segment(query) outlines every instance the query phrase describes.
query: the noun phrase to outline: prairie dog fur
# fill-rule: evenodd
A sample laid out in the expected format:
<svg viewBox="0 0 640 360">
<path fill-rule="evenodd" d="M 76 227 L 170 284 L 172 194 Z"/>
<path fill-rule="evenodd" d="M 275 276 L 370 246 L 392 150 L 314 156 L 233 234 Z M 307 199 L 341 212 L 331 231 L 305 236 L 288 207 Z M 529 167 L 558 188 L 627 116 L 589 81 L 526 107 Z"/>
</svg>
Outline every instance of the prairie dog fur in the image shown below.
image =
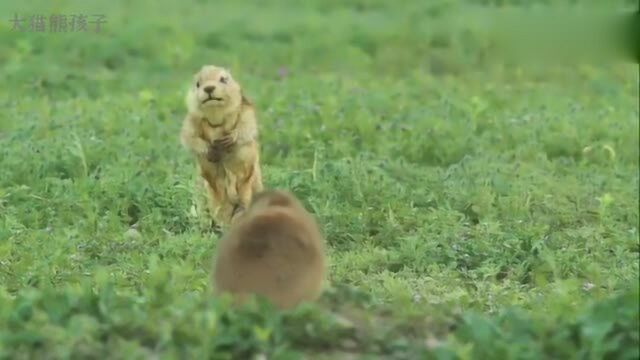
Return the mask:
<svg viewBox="0 0 640 360">
<path fill-rule="evenodd" d="M 216 294 L 231 293 L 237 303 L 241 303 L 249 295 L 254 294 L 263 296 L 280 309 L 291 308 L 304 301 L 315 301 L 321 293 L 325 274 L 325 244 L 315 219 L 291 193 L 280 190 L 270 190 L 258 194 L 249 209 L 238 218 L 219 242 L 212 278 Z"/>
<path fill-rule="evenodd" d="M 195 155 L 199 172 L 207 192 L 209 209 L 214 221 L 220 225 L 229 225 L 233 219 L 248 207 L 254 193 L 263 190 L 262 177 L 259 162 L 259 151 L 257 122 L 253 105 L 244 95 L 240 86 L 227 69 L 213 65 L 204 65 L 194 76 L 186 96 L 187 114 L 183 121 L 180 137 L 182 145 Z"/>
</svg>

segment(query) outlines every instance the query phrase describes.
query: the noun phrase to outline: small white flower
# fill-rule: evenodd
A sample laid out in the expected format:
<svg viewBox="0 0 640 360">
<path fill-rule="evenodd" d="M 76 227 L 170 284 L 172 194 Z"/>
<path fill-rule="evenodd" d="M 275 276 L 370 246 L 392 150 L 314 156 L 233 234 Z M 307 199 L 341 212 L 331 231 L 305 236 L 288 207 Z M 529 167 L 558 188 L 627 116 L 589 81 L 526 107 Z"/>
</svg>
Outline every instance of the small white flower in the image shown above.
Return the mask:
<svg viewBox="0 0 640 360">
<path fill-rule="evenodd" d="M 584 291 L 589 291 L 595 287 L 596 286 L 592 283 L 587 281 L 587 282 L 584 283 L 582 287 Z"/>
</svg>

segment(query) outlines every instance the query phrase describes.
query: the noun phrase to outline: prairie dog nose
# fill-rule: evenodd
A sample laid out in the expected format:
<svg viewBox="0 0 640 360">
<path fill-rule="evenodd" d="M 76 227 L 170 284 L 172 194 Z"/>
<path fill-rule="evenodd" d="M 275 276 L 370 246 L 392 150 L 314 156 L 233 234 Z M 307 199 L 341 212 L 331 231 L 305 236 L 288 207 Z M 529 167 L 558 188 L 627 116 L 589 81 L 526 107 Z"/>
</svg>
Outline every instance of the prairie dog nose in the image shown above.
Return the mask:
<svg viewBox="0 0 640 360">
<path fill-rule="evenodd" d="M 210 94 L 215 90 L 215 86 L 206 86 L 202 89 L 207 93 Z"/>
</svg>

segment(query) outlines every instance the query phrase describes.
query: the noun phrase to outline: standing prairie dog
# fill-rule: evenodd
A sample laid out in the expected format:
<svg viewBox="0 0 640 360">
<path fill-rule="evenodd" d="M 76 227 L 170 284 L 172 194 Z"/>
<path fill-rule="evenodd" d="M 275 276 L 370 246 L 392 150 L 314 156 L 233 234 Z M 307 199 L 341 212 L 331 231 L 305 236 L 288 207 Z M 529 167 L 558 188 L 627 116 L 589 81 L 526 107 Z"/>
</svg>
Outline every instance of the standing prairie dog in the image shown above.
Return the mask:
<svg viewBox="0 0 640 360">
<path fill-rule="evenodd" d="M 269 190 L 257 195 L 249 209 L 238 218 L 219 242 L 212 278 L 216 294 L 230 293 L 237 303 L 241 303 L 250 295 L 262 295 L 280 309 L 291 308 L 304 301 L 314 301 L 320 296 L 325 274 L 325 249 L 324 240 L 314 218 L 291 193 L 280 190 Z"/>
<path fill-rule="evenodd" d="M 186 97 L 186 103 L 188 111 L 183 123 L 180 136 L 181 143 L 195 155 L 199 172 L 207 192 L 209 209 L 214 220 L 220 225 L 229 225 L 235 217 L 247 208 L 254 193 L 263 189 L 259 157 L 259 147 L 257 139 L 258 132 L 255 111 L 252 104 L 244 95 L 240 86 L 226 69 L 212 65 L 205 65 L 195 75 Z"/>
</svg>

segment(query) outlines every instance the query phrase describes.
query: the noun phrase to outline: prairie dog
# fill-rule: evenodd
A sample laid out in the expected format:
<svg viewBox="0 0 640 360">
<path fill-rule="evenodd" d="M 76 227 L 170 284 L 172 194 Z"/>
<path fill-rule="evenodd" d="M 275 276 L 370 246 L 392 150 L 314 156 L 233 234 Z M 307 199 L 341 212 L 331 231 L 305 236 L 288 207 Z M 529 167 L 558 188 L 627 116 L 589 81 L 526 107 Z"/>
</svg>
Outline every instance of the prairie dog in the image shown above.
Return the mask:
<svg viewBox="0 0 640 360">
<path fill-rule="evenodd" d="M 248 207 L 254 192 L 261 191 L 263 187 L 261 171 L 259 163 L 259 152 L 257 122 L 253 105 L 244 95 L 240 86 L 227 69 L 213 65 L 204 65 L 194 76 L 186 96 L 187 114 L 183 121 L 180 137 L 181 143 L 195 155 L 199 172 L 207 192 L 209 209 L 214 221 L 221 225 L 229 225 L 233 219 Z"/>
<path fill-rule="evenodd" d="M 250 294 L 262 295 L 280 309 L 291 308 L 304 301 L 315 301 L 321 293 L 325 274 L 325 244 L 315 219 L 291 193 L 280 190 L 269 190 L 257 195 L 249 209 L 238 218 L 219 242 L 212 278 L 216 294 L 231 293 L 237 303 L 241 303 Z"/>
</svg>

